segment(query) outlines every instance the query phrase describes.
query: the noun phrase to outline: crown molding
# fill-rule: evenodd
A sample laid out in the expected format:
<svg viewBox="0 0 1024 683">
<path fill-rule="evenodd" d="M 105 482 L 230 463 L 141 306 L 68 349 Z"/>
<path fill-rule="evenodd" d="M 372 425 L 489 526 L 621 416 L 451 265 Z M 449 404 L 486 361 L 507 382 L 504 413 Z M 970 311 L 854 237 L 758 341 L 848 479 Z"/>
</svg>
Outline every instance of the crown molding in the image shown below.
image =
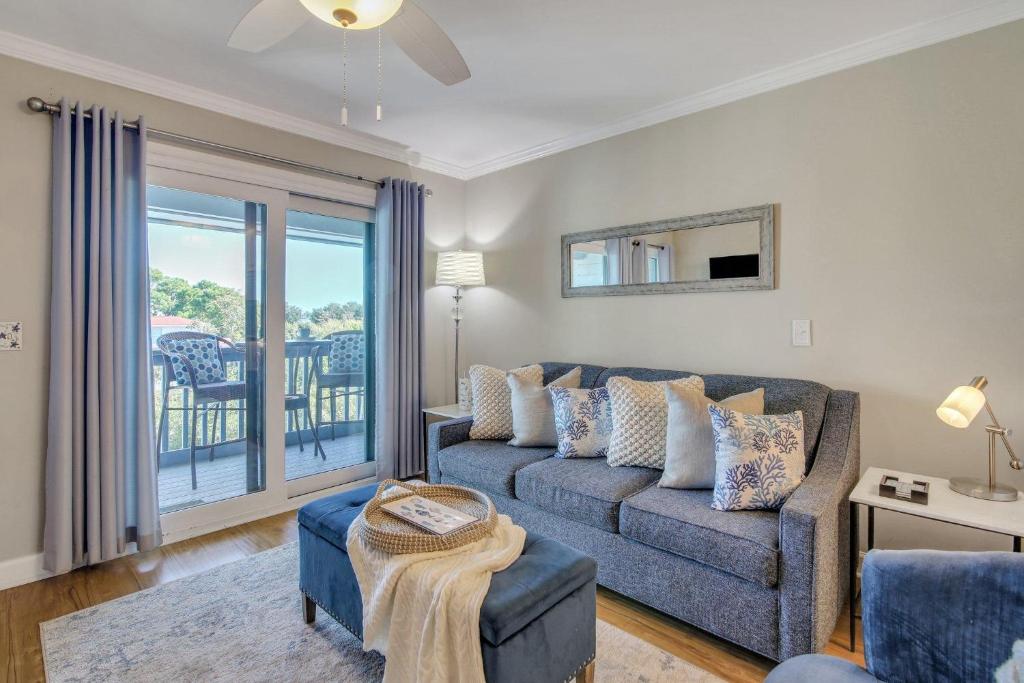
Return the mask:
<svg viewBox="0 0 1024 683">
<path fill-rule="evenodd" d="M 296 116 L 283 113 L 129 67 L 91 57 L 57 46 L 0 30 L 0 54 L 16 58 L 172 100 L 254 123 L 409 165 L 425 170 L 464 179 L 464 167 L 443 160 L 421 155 L 398 143 L 349 129 L 327 125 Z"/>
<path fill-rule="evenodd" d="M 609 123 L 464 168 L 462 174 L 471 179 L 588 144 L 815 78 L 1024 18 L 1024 0 L 1000 0 L 995 2 L 897 30 L 823 54 L 776 68 L 655 107 Z"/>
<path fill-rule="evenodd" d="M 420 154 L 401 144 L 357 131 L 327 125 L 255 105 L 139 70 L 86 56 L 63 48 L 0 30 L 0 53 L 13 57 L 184 103 L 261 125 L 377 156 L 458 179 L 467 180 L 595 142 L 808 80 L 1024 18 L 1024 0 L 998 0 L 985 5 L 917 24 L 703 91 L 593 128 L 468 166 Z"/>
</svg>

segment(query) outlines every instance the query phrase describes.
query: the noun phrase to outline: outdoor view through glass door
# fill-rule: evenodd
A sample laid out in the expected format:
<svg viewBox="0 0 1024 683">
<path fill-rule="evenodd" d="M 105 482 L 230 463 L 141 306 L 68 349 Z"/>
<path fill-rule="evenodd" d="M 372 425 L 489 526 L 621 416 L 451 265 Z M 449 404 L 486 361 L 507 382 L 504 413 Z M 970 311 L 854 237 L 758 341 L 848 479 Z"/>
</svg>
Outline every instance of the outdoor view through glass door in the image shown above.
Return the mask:
<svg viewBox="0 0 1024 683">
<path fill-rule="evenodd" d="M 372 225 L 365 210 L 313 199 L 292 196 L 286 218 L 285 261 L 285 369 L 285 474 L 292 494 L 325 488 L 347 479 L 340 471 L 372 461 L 373 394 L 372 389 L 372 344 L 368 302 L 372 302 L 370 252 Z"/>
<path fill-rule="evenodd" d="M 164 513 L 262 491 L 266 488 L 263 406 L 264 390 L 264 251 L 267 216 L 266 204 L 164 187 L 148 186 L 148 210 L 154 409 L 157 426 L 160 511 Z"/>
</svg>

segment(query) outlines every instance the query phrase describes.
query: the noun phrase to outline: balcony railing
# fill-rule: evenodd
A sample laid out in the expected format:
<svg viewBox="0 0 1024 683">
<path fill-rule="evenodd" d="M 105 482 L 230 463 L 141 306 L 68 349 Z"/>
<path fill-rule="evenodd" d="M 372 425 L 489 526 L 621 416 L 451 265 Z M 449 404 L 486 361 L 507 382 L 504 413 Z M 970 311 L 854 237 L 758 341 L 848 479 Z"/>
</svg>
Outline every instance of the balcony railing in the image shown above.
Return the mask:
<svg viewBox="0 0 1024 683">
<path fill-rule="evenodd" d="M 287 394 L 304 394 L 310 396 L 312 416 L 320 415 L 321 436 L 345 435 L 365 431 L 365 392 L 353 391 L 344 397 L 325 396 L 320 399 L 312 364 L 314 350 L 321 348 L 320 361 L 325 362 L 330 340 L 286 340 L 285 388 Z M 173 388 L 168 392 L 169 408 L 166 425 L 160 437 L 159 452 L 162 465 L 187 461 L 191 445 L 192 391 L 179 388 Z M 246 411 L 226 409 L 237 406 L 232 402 L 197 412 L 197 447 L 228 442 L 245 435 Z M 281 418 L 286 422 L 286 445 L 298 444 L 300 436 L 308 445 L 312 438 L 312 424 L 303 411 L 287 411 Z M 164 399 L 164 354 L 155 348 L 152 353 L 154 397 L 154 414 L 158 422 Z M 222 348 L 228 381 L 239 381 L 245 377 L 245 347 Z M 244 445 L 237 443 L 217 447 L 217 453 L 227 453 L 244 450 Z M 220 413 L 214 421 L 214 411 Z"/>
</svg>

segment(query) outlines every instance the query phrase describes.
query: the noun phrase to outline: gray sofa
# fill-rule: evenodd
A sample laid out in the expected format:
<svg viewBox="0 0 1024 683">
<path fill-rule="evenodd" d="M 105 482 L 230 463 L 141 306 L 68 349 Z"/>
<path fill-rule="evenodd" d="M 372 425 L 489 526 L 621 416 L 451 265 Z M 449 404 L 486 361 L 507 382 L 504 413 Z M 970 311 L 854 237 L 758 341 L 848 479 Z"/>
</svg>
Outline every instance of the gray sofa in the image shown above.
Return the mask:
<svg viewBox="0 0 1024 683">
<path fill-rule="evenodd" d="M 808 477 L 779 511 L 716 512 L 710 509 L 711 491 L 657 488 L 660 471 L 636 467 L 608 467 L 604 459 L 562 459 L 553 457 L 554 448 L 514 448 L 501 441 L 469 440 L 470 417 L 433 424 L 429 430 L 428 475 L 431 482 L 454 483 L 486 491 L 498 509 L 529 530 L 552 537 L 597 559 L 601 585 L 777 661 L 823 649 L 835 626 L 847 587 L 849 509 L 847 498 L 859 475 L 859 395 L 808 381 L 746 376 L 703 374 L 707 395 L 714 399 L 765 387 L 765 413 L 776 414 L 803 410 Z M 583 365 L 582 387 L 603 386 L 609 377 L 620 375 L 647 381 L 686 377 L 692 372 Z M 580 364 L 543 363 L 545 383 Z"/>
</svg>

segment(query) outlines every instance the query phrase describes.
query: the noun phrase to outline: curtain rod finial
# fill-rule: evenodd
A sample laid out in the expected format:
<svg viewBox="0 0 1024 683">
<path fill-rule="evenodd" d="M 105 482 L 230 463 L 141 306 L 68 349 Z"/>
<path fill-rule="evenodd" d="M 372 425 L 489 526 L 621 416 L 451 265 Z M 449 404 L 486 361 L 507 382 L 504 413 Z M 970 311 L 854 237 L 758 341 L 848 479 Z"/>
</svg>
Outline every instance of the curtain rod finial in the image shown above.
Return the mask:
<svg viewBox="0 0 1024 683">
<path fill-rule="evenodd" d="M 34 112 L 40 113 L 46 111 L 46 103 L 41 98 L 37 97 L 30 97 L 27 101 L 27 105 L 29 109 Z"/>
</svg>

